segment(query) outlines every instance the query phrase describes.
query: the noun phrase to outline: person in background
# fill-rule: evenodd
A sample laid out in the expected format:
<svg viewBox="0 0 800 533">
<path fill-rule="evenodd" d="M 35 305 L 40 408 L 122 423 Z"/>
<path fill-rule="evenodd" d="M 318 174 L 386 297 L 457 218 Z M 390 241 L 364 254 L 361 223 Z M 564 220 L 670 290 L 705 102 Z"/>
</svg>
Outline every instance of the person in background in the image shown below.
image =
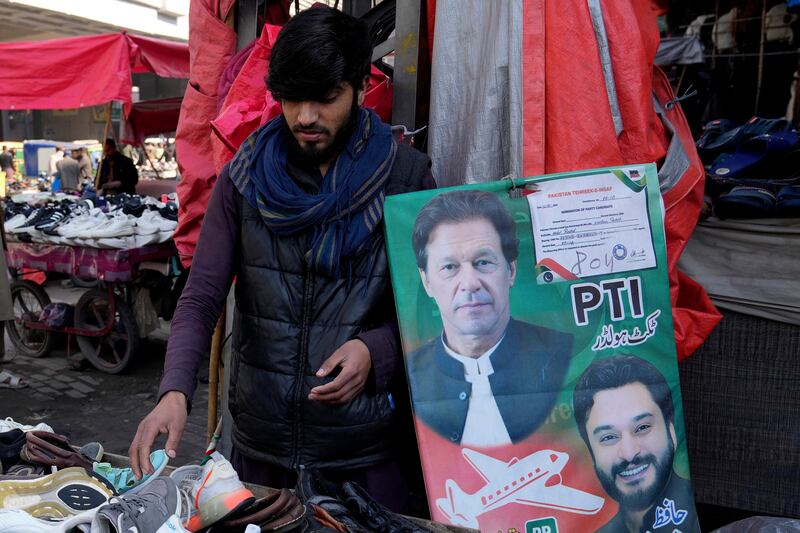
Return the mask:
<svg viewBox="0 0 800 533">
<path fill-rule="evenodd" d="M 123 155 L 117 148 L 116 142 L 111 138 L 107 138 L 104 144 L 104 157 L 101 164 L 99 183 L 99 188 L 104 195 L 112 195 L 122 193 L 135 194 L 135 188 L 138 181 L 138 173 L 131 159 Z"/>
<path fill-rule="evenodd" d="M 66 191 L 80 191 L 80 165 L 78 161 L 80 154 L 79 150 L 73 149 L 69 155 L 65 155 L 56 165 L 56 170 L 61 182 L 61 190 Z"/>
<path fill-rule="evenodd" d="M 60 146 L 55 146 L 55 152 L 50 156 L 49 163 L 49 176 L 55 176 L 57 169 L 57 163 L 62 160 L 65 154 L 63 148 Z"/>
<path fill-rule="evenodd" d="M 80 150 L 79 159 L 80 175 L 81 185 L 93 182 L 94 174 L 94 170 L 92 165 L 91 158 L 88 152 L 88 148 L 84 146 Z"/>
<path fill-rule="evenodd" d="M 14 150 L 12 149 L 9 150 L 5 145 L 0 152 L 0 171 L 6 172 L 6 179 L 7 183 L 13 180 L 15 176 L 14 160 L 15 154 Z"/>
</svg>

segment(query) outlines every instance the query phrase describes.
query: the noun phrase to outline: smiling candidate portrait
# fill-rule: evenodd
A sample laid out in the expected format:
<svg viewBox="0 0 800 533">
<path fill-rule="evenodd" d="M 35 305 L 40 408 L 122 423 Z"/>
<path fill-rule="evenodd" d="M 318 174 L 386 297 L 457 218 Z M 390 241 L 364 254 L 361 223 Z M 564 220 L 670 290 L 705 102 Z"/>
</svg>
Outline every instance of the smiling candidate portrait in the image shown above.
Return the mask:
<svg viewBox="0 0 800 533">
<path fill-rule="evenodd" d="M 437 304 L 443 324 L 443 332 L 408 356 L 409 379 L 416 416 L 440 435 L 463 446 L 490 447 L 516 443 L 533 433 L 551 412 L 556 397 L 561 389 L 572 348 L 572 335 L 512 319 L 510 309 L 510 292 L 516 280 L 519 243 L 511 215 L 495 195 L 482 191 L 471 190 L 446 192 L 436 196 L 423 206 L 416 219 L 412 235 L 412 243 L 422 284 L 426 292 Z"/>
<path fill-rule="evenodd" d="M 677 530 L 687 533 L 700 531 L 694 506 L 691 484 L 673 471 L 673 459 L 677 444 L 672 393 L 662 374 L 649 362 L 635 356 L 621 355 L 598 360 L 592 363 L 578 379 L 573 395 L 574 415 L 578 429 L 591 455 L 598 479 L 608 495 L 620 504 L 618 513 L 598 531 L 604 533 Z"/>
</svg>

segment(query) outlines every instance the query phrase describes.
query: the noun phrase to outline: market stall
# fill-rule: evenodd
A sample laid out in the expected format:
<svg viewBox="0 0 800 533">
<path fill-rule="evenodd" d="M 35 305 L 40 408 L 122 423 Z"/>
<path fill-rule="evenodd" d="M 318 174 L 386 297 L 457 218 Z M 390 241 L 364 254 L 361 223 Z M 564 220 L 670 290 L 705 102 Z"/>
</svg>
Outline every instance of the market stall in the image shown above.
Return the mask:
<svg viewBox="0 0 800 533">
<path fill-rule="evenodd" d="M 7 251 L 8 266 L 18 275 L 12 285 L 12 298 L 15 320 L 7 324 L 9 335 L 17 350 L 29 356 L 43 357 L 49 354 L 58 333 L 68 335 L 67 358 L 71 356 L 73 337 L 84 358 L 99 370 L 110 373 L 123 372 L 133 360 L 139 344 L 140 332 L 133 309 L 140 271 L 148 268 L 157 272 L 166 272 L 173 277 L 177 275 L 169 260 L 175 255 L 174 245 L 170 242 L 139 248 L 120 250 L 107 250 L 59 245 L 15 243 L 11 242 Z M 73 309 L 61 309 L 59 318 L 45 316 L 55 314 L 49 296 L 39 284 L 25 278 L 36 272 L 68 274 L 83 279 L 96 280 L 95 288 L 89 290 L 83 294 Z"/>
<path fill-rule="evenodd" d="M 21 352 L 40 357 L 47 354 L 57 333 L 65 333 L 70 341 L 74 336 L 83 355 L 103 372 L 122 372 L 134 357 L 145 318 L 134 303 L 145 264 L 167 278 L 176 274 L 170 259 L 175 253 L 171 238 L 177 218 L 177 206 L 167 198 L 169 190 L 158 200 L 132 195 L 111 197 L 21 194 L 5 204 L 6 229 L 11 241 L 6 257 L 17 274 L 14 287 L 15 320 L 10 327 L 10 336 Z M 0 55 L 15 66 L 15 75 L 5 81 L 0 93 L 0 109 L 48 109 L 77 108 L 119 101 L 124 105 L 132 138 L 141 141 L 147 134 L 174 131 L 178 120 L 174 102 L 151 104 L 132 105 L 132 73 L 150 72 L 162 77 L 187 78 L 189 69 L 187 44 L 121 33 L 31 42 L 0 43 Z M 31 271 L 70 275 L 96 285 L 83 295 L 74 310 L 74 323 L 69 315 L 54 322 L 48 315 L 51 304 L 44 289 L 31 280 Z M 26 142 L 26 173 L 37 177 L 58 143 L 51 141 Z M 58 72 L 55 76 L 42 77 L 40 72 Z"/>
</svg>

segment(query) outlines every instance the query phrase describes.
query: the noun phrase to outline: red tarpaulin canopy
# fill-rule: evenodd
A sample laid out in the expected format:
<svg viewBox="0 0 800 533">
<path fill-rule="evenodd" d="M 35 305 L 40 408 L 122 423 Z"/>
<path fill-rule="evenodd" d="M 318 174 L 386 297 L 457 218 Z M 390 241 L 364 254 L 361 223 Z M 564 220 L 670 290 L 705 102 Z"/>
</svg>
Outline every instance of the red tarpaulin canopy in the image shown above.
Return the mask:
<svg viewBox="0 0 800 533">
<path fill-rule="evenodd" d="M 131 73 L 151 72 L 167 78 L 189 78 L 189 49 L 187 44 L 120 33 L 96 35 L 39 41 L 0 43 L 0 56 L 7 68 L 0 70 L 0 109 L 36 109 L 77 108 L 107 103 L 112 100 L 131 102 Z"/>
<path fill-rule="evenodd" d="M 170 98 L 149 100 L 125 105 L 125 120 L 120 135 L 120 141 L 129 144 L 140 144 L 147 136 L 176 131 L 183 97 Z"/>
</svg>

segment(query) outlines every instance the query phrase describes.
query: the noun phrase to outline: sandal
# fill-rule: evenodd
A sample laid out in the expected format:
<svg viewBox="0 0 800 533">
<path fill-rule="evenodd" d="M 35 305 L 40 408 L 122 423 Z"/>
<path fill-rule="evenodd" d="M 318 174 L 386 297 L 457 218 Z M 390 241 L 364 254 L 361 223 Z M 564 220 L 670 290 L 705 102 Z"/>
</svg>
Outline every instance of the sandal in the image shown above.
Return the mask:
<svg viewBox="0 0 800 533">
<path fill-rule="evenodd" d="M 3 370 L 4 371 L 0 371 L 0 388 L 17 389 L 28 387 L 28 383 L 21 378 L 7 371 Z"/>
</svg>

